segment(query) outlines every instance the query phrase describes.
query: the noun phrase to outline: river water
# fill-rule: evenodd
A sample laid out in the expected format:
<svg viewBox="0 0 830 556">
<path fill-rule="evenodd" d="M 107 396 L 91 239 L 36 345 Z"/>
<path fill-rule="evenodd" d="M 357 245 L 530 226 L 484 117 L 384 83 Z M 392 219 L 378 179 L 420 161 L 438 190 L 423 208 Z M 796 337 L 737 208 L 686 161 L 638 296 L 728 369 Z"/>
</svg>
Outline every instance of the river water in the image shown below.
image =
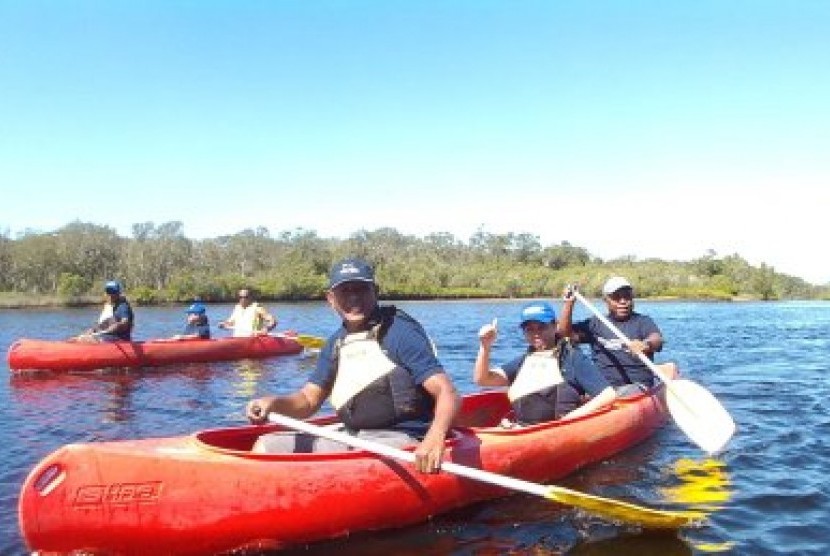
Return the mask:
<svg viewBox="0 0 830 556">
<path fill-rule="evenodd" d="M 671 423 L 645 443 L 560 481 L 561 486 L 654 507 L 684 501 L 717 509 L 703 527 L 658 536 L 604 522 L 571 509 L 523 494 L 476 505 L 403 530 L 358 535 L 282 553 L 309 555 L 440 555 L 563 554 L 631 556 L 705 554 L 827 554 L 830 550 L 830 493 L 826 477 L 830 467 L 830 357 L 830 302 L 716 303 L 639 301 L 636 309 L 655 317 L 668 342 L 658 360 L 675 360 L 686 377 L 708 388 L 731 413 L 739 429 L 725 453 L 714 459 L 708 458 Z M 3 456 L 0 472 L 0 555 L 27 554 L 18 529 L 16 509 L 18 493 L 26 474 L 39 459 L 66 443 L 188 434 L 201 429 L 244 424 L 243 407 L 252 396 L 297 389 L 315 363 L 312 355 L 301 355 L 253 361 L 190 365 L 151 370 L 70 375 L 10 375 L 0 382 L 0 444 Z M 433 301 L 396 303 L 423 323 L 437 344 L 440 358 L 463 393 L 477 390 L 470 380 L 479 326 L 498 316 L 501 333 L 494 352 L 495 362 L 505 361 L 521 348 L 522 339 L 516 326 L 520 301 Z M 0 348 L 4 352 L 19 337 L 59 339 L 76 333 L 97 316 L 95 308 L 75 309 L 0 310 Z M 282 328 L 325 337 L 338 324 L 334 315 L 324 303 L 270 304 Z M 138 308 L 136 339 L 162 337 L 178 333 L 184 319 L 182 308 Z M 209 307 L 213 323 L 228 315 L 230 305 Z M 577 308 L 576 318 L 588 316 L 586 309 Z"/>
</svg>

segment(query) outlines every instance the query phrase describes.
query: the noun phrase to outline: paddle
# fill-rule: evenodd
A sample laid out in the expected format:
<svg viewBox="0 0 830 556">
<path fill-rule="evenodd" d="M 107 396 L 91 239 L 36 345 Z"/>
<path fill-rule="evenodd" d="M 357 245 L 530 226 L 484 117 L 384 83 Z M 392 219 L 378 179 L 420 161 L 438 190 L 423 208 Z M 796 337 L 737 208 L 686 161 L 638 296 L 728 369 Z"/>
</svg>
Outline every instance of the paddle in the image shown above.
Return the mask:
<svg viewBox="0 0 830 556">
<path fill-rule="evenodd" d="M 325 343 L 325 339 L 321 337 L 301 334 L 297 334 L 293 332 L 285 332 L 273 334 L 275 336 L 293 340 L 295 341 L 304 347 L 310 349 L 317 349 L 322 348 Z"/>
<path fill-rule="evenodd" d="M 722 451 L 735 432 L 736 426 L 728 412 L 710 392 L 701 386 L 687 379 L 673 379 L 666 376 L 645 354 L 637 353 L 640 359 L 665 385 L 668 393 L 667 400 L 668 409 L 678 427 L 694 442 L 702 449 L 710 454 Z M 576 290 L 573 295 L 590 310 L 605 326 L 621 340 L 627 344 L 631 342 L 624 334 Z"/>
<path fill-rule="evenodd" d="M 542 497 L 563 504 L 580 508 L 603 517 L 652 529 L 675 529 L 693 524 L 702 520 L 706 514 L 696 511 L 672 511 L 647 508 L 624 502 L 583 493 L 558 486 L 544 485 L 510 477 L 451 462 L 443 462 L 440 470 L 467 478 Z M 282 426 L 312 435 L 321 437 L 386 457 L 412 463 L 416 460 L 414 453 L 326 428 L 304 421 L 297 420 L 278 413 L 270 412 L 269 420 Z"/>
</svg>

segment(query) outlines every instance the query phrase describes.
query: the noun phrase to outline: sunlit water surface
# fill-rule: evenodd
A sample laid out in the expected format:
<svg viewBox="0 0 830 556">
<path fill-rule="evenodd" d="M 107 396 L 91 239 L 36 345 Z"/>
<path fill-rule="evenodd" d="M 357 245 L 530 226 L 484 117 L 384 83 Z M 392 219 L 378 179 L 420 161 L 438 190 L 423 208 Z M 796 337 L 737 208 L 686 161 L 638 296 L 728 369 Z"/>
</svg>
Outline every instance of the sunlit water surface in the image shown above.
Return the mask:
<svg viewBox="0 0 830 556">
<path fill-rule="evenodd" d="M 651 506 L 693 504 L 716 509 L 703 527 L 663 536 L 607 523 L 574 510 L 523 494 L 479 504 L 406 529 L 360 535 L 300 548 L 283 554 L 397 555 L 610 554 L 621 556 L 708 554 L 826 554 L 830 552 L 830 492 L 826 478 L 830 465 L 830 380 L 830 302 L 722 303 L 638 302 L 638 309 L 655 317 L 668 341 L 659 359 L 677 361 L 687 377 L 706 387 L 726 406 L 740 428 L 725 454 L 709 460 L 671 423 L 645 443 L 565 479 L 562 486 Z M 28 552 L 19 534 L 16 509 L 19 488 L 30 468 L 45 455 L 66 443 L 188 434 L 199 429 L 244 424 L 243 407 L 252 396 L 274 392 L 288 392 L 302 385 L 315 360 L 307 355 L 227 363 L 201 364 L 117 373 L 94 373 L 64 376 L 8 376 L 0 384 L 0 441 L 4 457 L 0 474 L 0 554 L 16 555 Z M 470 380 L 479 326 L 498 316 L 501 334 L 495 349 L 496 362 L 505 360 L 522 347 L 516 324 L 520 301 L 402 302 L 396 303 L 423 322 L 437 345 L 441 359 L 463 393 L 477 390 Z M 0 348 L 4 352 L 19 337 L 61 339 L 81 330 L 97 315 L 94 308 L 62 310 L 0 311 Z M 332 312 L 322 303 L 269 305 L 281 319 L 280 328 L 325 336 L 338 324 Z M 178 308 L 137 308 L 137 340 L 177 334 L 184 316 Z M 212 306 L 209 313 L 215 323 L 230 311 L 230 306 Z M 580 308 L 577 319 L 589 314 Z"/>
</svg>

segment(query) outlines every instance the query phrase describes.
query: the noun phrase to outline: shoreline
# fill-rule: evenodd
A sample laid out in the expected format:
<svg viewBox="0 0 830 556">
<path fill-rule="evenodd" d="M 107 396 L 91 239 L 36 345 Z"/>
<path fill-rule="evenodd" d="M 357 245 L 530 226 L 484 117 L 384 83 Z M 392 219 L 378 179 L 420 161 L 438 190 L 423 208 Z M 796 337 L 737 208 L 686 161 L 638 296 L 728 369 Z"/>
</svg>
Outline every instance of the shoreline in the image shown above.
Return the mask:
<svg viewBox="0 0 830 556">
<path fill-rule="evenodd" d="M 100 306 L 104 301 L 96 296 L 68 299 L 53 295 L 31 297 L 31 295 L 5 292 L 0 292 L 0 310 L 50 309 L 61 308 L 82 308 Z M 520 300 L 555 299 L 542 296 L 520 297 L 497 297 L 493 296 L 473 297 L 459 297 L 455 296 L 439 297 L 413 296 L 411 297 L 381 297 L 379 301 L 388 303 L 418 301 L 456 302 L 490 302 L 501 301 L 508 302 Z M 760 297 L 746 296 L 721 297 L 687 296 L 659 296 L 637 297 L 638 301 L 670 302 L 675 301 L 732 303 L 763 301 Z M 290 304 L 295 303 L 326 302 L 323 297 L 303 299 L 259 299 L 260 303 L 279 303 Z M 134 307 L 169 307 L 188 304 L 192 301 L 145 303 L 139 303 L 127 297 Z M 207 304 L 233 304 L 235 299 L 202 301 Z M 767 301 L 810 301 L 810 299 L 785 298 Z M 597 300 L 601 297 L 589 295 Z"/>
</svg>

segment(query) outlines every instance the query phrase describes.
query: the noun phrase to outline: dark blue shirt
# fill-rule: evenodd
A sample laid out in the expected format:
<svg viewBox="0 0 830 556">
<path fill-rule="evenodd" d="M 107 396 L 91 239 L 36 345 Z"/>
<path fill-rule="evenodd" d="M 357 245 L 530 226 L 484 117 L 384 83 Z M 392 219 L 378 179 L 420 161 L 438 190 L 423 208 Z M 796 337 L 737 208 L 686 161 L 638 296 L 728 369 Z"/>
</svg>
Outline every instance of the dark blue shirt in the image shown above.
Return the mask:
<svg viewBox="0 0 830 556">
<path fill-rule="evenodd" d="M 637 355 L 628 351 L 622 341 L 596 317 L 593 317 L 573 324 L 573 329 L 585 336 L 586 342 L 590 343 L 595 364 L 603 373 L 609 382 L 616 387 L 632 383 L 638 383 L 651 387 L 654 383 L 654 377 L 651 371 L 640 359 Z M 627 337 L 632 340 L 644 340 L 653 332 L 661 333 L 659 329 L 650 317 L 633 311 L 630 318 L 625 321 L 614 321 L 609 315 L 609 320 Z"/>
<path fill-rule="evenodd" d="M 197 335 L 201 339 L 210 339 L 211 336 L 210 327 L 206 319 L 204 321 L 197 323 L 192 323 L 188 322 L 185 326 L 182 332 L 182 335 L 187 336 Z"/>
<path fill-rule="evenodd" d="M 432 376 L 444 371 L 434 352 L 431 341 L 422 326 L 413 320 L 405 318 L 395 318 L 381 339 L 381 348 L 384 352 L 395 364 L 406 369 L 412 376 L 415 383 L 421 385 Z M 334 385 L 336 366 L 332 356 L 335 343 L 346 336 L 346 327 L 342 327 L 334 334 L 328 338 L 319 355 L 316 368 L 309 378 L 309 382 L 317 385 L 329 392 Z"/>
<path fill-rule="evenodd" d="M 134 323 L 134 315 L 131 307 L 128 301 L 123 297 L 118 300 L 113 308 L 112 322 L 119 322 L 126 319 L 130 326 L 125 330 L 121 330 L 115 333 L 107 333 L 98 335 L 98 340 L 106 342 L 127 341 L 131 341 L 131 333 Z"/>
</svg>

